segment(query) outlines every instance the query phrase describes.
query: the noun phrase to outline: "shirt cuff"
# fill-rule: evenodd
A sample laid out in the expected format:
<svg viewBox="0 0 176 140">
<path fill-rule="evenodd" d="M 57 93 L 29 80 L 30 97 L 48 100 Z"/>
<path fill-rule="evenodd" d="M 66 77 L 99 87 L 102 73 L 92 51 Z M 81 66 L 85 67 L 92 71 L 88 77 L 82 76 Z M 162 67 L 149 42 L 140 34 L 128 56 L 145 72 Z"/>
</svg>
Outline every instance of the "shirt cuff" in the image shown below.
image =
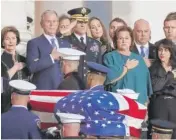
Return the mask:
<svg viewBox="0 0 176 140">
<path fill-rule="evenodd" d="M 55 62 L 51 54 L 50 53 L 50 57 L 53 63 L 55 63 Z"/>
</svg>

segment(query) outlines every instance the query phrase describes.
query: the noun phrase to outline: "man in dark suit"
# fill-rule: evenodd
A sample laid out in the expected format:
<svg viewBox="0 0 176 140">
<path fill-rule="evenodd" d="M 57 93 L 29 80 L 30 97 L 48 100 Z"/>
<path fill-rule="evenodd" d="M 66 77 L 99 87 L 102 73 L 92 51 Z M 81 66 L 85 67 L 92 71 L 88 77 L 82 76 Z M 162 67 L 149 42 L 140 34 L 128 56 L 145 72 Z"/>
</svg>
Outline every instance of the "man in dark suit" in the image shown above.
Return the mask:
<svg viewBox="0 0 176 140">
<path fill-rule="evenodd" d="M 54 11 L 47 10 L 42 14 L 41 19 L 41 26 L 44 30 L 44 34 L 40 36 L 29 41 L 27 45 L 27 65 L 30 71 L 33 75 L 32 81 L 37 87 L 37 89 L 48 90 L 57 89 L 63 77 L 63 74 L 61 73 L 60 64 L 60 55 L 58 51 L 56 51 L 60 48 L 66 47 L 70 47 L 70 45 L 67 41 L 62 39 L 55 36 L 57 31 L 58 25 L 58 17 L 56 12 Z"/>
<path fill-rule="evenodd" d="M 90 9 L 82 7 L 83 8 L 79 8 L 73 9 L 67 12 L 71 15 L 71 19 L 77 20 L 77 24 L 76 25 L 73 29 L 73 33 L 69 36 L 68 35 L 67 40 L 71 43 L 72 47 L 73 48 L 82 51 L 86 53 L 86 56 L 81 56 L 79 68 L 79 73 L 82 80 L 83 78 L 85 82 L 86 80 L 87 67 L 86 63 L 87 61 L 91 61 L 99 63 L 102 63 L 101 48 L 100 49 L 101 44 L 98 41 L 91 38 L 87 36 L 86 31 L 87 33 L 87 26 L 88 18 L 88 14 L 91 12 Z"/>
<path fill-rule="evenodd" d="M 79 62 L 80 58 L 81 55 L 85 55 L 85 53 L 75 49 L 69 48 L 61 48 L 63 49 L 59 49 L 59 52 L 64 55 L 62 58 L 62 70 L 64 74 L 65 74 L 64 79 L 60 84 L 58 88 L 60 90 L 83 90 L 85 89 L 85 85 L 83 80 L 80 77 L 78 71 Z"/>
<path fill-rule="evenodd" d="M 173 13 L 169 13 L 166 17 L 164 21 L 164 26 L 163 28 L 165 35 L 166 38 L 165 39 L 171 40 L 173 43 L 175 52 L 176 54 L 176 12 L 171 12 Z M 158 46 L 158 45 L 161 40 L 160 40 L 156 42 L 155 45 Z"/>
<path fill-rule="evenodd" d="M 155 46 L 151 43 L 149 42 L 151 37 L 151 32 L 149 23 L 145 20 L 144 19 L 140 19 L 135 22 L 133 31 L 135 43 L 134 47 L 132 48 L 132 52 L 134 52 L 141 55 L 144 59 L 145 62 L 148 67 L 152 66 L 151 65 L 151 63 L 156 57 L 156 50 Z"/>
</svg>

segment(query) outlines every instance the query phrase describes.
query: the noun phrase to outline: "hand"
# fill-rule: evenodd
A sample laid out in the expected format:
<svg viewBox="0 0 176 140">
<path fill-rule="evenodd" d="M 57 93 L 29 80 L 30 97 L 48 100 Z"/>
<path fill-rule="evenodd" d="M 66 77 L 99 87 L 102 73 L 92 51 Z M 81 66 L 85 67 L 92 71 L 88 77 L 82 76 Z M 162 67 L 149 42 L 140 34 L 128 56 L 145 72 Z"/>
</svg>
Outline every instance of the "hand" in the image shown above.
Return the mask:
<svg viewBox="0 0 176 140">
<path fill-rule="evenodd" d="M 25 63 L 19 62 L 15 62 L 13 67 L 14 67 L 16 71 L 18 71 L 24 68 L 25 67 Z"/>
<path fill-rule="evenodd" d="M 125 65 L 128 69 L 132 69 L 136 67 L 138 65 L 139 61 L 135 59 L 130 60 L 128 59 Z"/>
<path fill-rule="evenodd" d="M 59 60 L 61 55 L 60 54 L 57 50 L 56 47 L 54 48 L 53 49 L 51 53 L 52 58 L 55 60 Z"/>
<path fill-rule="evenodd" d="M 152 63 L 151 62 L 149 59 L 145 58 L 143 58 L 148 68 L 149 67 L 150 67 Z"/>
<path fill-rule="evenodd" d="M 75 20 L 71 21 L 71 24 L 69 26 L 70 31 L 72 29 L 76 26 L 77 22 L 77 20 Z"/>
</svg>

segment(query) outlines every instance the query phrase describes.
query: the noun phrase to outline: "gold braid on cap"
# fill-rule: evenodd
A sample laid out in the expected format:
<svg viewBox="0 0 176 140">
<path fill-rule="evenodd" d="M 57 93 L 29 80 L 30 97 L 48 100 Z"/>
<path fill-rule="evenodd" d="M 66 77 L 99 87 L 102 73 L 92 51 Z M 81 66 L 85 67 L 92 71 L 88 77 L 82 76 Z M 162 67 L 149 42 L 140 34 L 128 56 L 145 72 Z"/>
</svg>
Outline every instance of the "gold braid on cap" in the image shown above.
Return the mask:
<svg viewBox="0 0 176 140">
<path fill-rule="evenodd" d="M 153 126 L 152 129 L 154 129 L 167 132 L 172 132 L 174 130 L 172 129 L 164 129 L 156 127 Z"/>
</svg>

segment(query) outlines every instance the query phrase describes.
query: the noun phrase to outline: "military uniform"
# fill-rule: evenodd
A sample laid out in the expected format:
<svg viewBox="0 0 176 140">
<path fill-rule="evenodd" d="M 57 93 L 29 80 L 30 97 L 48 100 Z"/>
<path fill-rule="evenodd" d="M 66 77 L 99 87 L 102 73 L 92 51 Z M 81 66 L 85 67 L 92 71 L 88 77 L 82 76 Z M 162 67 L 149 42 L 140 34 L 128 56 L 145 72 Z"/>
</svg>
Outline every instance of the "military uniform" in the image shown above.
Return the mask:
<svg viewBox="0 0 176 140">
<path fill-rule="evenodd" d="M 60 90 L 81 90 L 85 89 L 85 87 L 84 83 L 79 76 L 78 72 L 73 72 L 66 74 L 64 77 L 64 79 L 60 84 L 58 88 Z"/>
<path fill-rule="evenodd" d="M 1 138 L 4 139 L 41 139 L 41 135 L 37 124 L 38 124 L 40 120 L 39 119 L 37 116 L 27 110 L 28 109 L 22 106 L 12 106 L 10 110 L 7 112 L 3 114 L 2 113 L 1 120 Z"/>
<path fill-rule="evenodd" d="M 36 88 L 36 86 L 26 81 L 20 80 L 13 80 L 9 82 L 9 84 L 13 89 L 12 97 L 13 101 L 12 106 L 8 112 L 2 114 L 1 119 L 1 138 L 4 139 L 41 139 L 41 134 L 39 128 L 40 124 L 40 120 L 37 116 L 32 113 L 28 111 L 27 107 L 22 104 L 20 106 L 17 96 L 23 95 L 28 96 L 31 90 L 37 89 Z M 24 102 L 26 101 L 27 102 L 25 99 Z M 17 102 L 18 100 L 18 104 Z"/>
<path fill-rule="evenodd" d="M 82 44 L 74 34 L 74 32 L 71 36 L 67 37 L 67 38 L 70 43 L 72 48 L 85 52 L 87 55 L 85 56 L 81 56 L 79 68 L 78 72 L 79 72 L 81 79 L 87 80 L 86 79 L 86 74 L 88 69 L 87 66 L 86 62 L 89 61 L 90 61 L 94 62 L 99 63 L 101 64 L 102 62 L 101 47 L 100 42 L 98 42 L 98 41 L 91 38 L 87 36 L 87 43 L 86 45 Z"/>
<path fill-rule="evenodd" d="M 86 53 L 86 56 L 81 56 L 79 68 L 79 71 L 80 77 L 86 81 L 87 66 L 86 63 L 88 61 L 96 62 L 101 64 L 102 63 L 101 46 L 100 42 L 91 38 L 86 35 L 86 32 L 83 36 L 83 33 L 80 37 L 78 34 L 72 33 L 70 36 L 66 37 L 65 37 L 69 42 L 70 43 L 72 48 L 82 51 Z M 80 8 L 73 9 L 67 12 L 71 15 L 71 19 L 75 19 L 79 22 L 82 22 L 87 23 L 88 21 L 88 15 L 91 11 L 91 10 L 87 8 L 82 7 Z M 81 42 L 81 37 L 85 36 L 84 37 L 86 37 L 83 39 L 87 40 L 83 43 Z M 80 38 L 78 38 L 79 36 Z"/>
</svg>

